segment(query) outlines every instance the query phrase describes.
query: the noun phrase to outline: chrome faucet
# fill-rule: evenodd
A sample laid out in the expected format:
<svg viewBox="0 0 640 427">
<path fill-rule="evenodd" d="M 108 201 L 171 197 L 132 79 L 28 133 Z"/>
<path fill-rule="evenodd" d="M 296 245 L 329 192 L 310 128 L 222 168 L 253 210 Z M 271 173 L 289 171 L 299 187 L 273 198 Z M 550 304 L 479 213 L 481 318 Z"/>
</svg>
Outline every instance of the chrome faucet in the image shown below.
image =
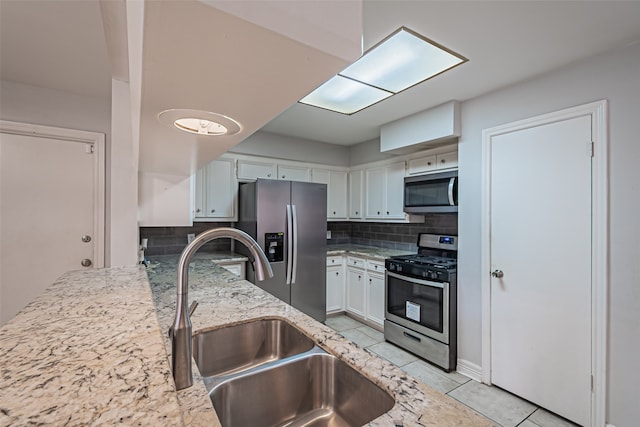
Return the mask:
<svg viewBox="0 0 640 427">
<path fill-rule="evenodd" d="M 268 277 L 273 277 L 273 272 L 266 256 L 256 241 L 243 231 L 233 228 L 224 227 L 208 230 L 200 234 L 186 246 L 181 255 L 178 264 L 177 293 L 176 313 L 173 325 L 170 330 L 170 334 L 172 342 L 172 367 L 175 386 L 178 391 L 189 387 L 193 384 L 192 365 L 192 327 L 190 316 L 195 309 L 197 302 L 188 308 L 188 270 L 191 259 L 198 249 L 212 240 L 222 238 L 232 238 L 242 243 L 247 247 L 254 258 L 254 266 L 257 279 L 261 281 L 265 279 L 265 272 Z"/>
</svg>

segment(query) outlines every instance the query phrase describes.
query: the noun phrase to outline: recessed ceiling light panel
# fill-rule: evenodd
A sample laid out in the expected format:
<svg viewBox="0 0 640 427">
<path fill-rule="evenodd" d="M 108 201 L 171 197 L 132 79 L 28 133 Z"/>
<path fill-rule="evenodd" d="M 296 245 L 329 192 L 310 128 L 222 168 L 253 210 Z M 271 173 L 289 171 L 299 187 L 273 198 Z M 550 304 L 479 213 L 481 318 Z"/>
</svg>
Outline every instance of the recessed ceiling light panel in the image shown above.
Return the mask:
<svg viewBox="0 0 640 427">
<path fill-rule="evenodd" d="M 462 63 L 465 59 L 451 52 L 405 28 L 402 28 L 370 50 L 353 64 L 339 74 L 395 93 L 400 92 Z"/>
<path fill-rule="evenodd" d="M 226 116 L 211 112 L 189 109 L 170 109 L 159 113 L 158 118 L 160 122 L 184 132 L 205 136 L 210 136 L 233 135 L 241 131 L 241 125 L 236 121 Z"/>
<path fill-rule="evenodd" d="M 467 61 L 467 59 L 404 27 L 402 27 L 369 50 L 359 59 L 336 76 L 298 102 L 346 114 L 352 114 L 435 76 Z"/>
<path fill-rule="evenodd" d="M 376 103 L 392 95 L 392 93 L 337 75 L 325 83 L 313 92 L 305 97 L 300 102 L 306 104 L 316 106 L 345 114 L 352 114 L 368 106 Z"/>
</svg>

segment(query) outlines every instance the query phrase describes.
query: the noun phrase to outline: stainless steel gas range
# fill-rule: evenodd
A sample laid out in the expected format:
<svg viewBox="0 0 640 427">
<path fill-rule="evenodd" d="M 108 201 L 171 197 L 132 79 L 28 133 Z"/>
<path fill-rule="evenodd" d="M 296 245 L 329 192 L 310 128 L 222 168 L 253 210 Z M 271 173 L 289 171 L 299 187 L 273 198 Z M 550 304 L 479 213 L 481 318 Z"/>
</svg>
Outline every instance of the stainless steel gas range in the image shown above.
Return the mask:
<svg viewBox="0 0 640 427">
<path fill-rule="evenodd" d="M 421 233 L 418 238 L 418 254 L 394 257 L 386 259 L 385 288 L 385 311 L 384 334 L 386 340 L 404 348 L 447 371 L 455 370 L 457 357 L 457 287 L 456 283 L 457 253 L 457 236 L 439 235 Z"/>
</svg>

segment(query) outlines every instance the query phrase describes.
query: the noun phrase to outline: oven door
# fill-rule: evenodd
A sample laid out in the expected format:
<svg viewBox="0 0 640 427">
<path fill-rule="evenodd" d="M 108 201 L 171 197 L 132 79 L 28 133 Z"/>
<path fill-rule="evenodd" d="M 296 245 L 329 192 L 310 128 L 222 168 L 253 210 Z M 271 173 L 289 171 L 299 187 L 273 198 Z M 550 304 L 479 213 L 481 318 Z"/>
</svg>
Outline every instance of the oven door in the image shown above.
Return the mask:
<svg viewBox="0 0 640 427">
<path fill-rule="evenodd" d="M 385 319 L 398 324 L 449 345 L 449 283 L 429 281 L 401 275 L 387 271 L 385 275 Z"/>
</svg>

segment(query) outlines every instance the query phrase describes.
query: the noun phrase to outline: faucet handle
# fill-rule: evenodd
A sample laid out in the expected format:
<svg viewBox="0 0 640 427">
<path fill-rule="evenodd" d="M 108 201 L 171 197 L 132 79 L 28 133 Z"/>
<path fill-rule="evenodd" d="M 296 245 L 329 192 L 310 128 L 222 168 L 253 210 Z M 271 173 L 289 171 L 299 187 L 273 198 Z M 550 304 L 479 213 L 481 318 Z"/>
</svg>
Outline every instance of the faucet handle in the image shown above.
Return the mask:
<svg viewBox="0 0 640 427">
<path fill-rule="evenodd" d="M 198 301 L 196 300 L 195 300 L 190 304 L 189 309 L 189 316 L 190 318 L 196 309 L 198 305 Z"/>
</svg>

